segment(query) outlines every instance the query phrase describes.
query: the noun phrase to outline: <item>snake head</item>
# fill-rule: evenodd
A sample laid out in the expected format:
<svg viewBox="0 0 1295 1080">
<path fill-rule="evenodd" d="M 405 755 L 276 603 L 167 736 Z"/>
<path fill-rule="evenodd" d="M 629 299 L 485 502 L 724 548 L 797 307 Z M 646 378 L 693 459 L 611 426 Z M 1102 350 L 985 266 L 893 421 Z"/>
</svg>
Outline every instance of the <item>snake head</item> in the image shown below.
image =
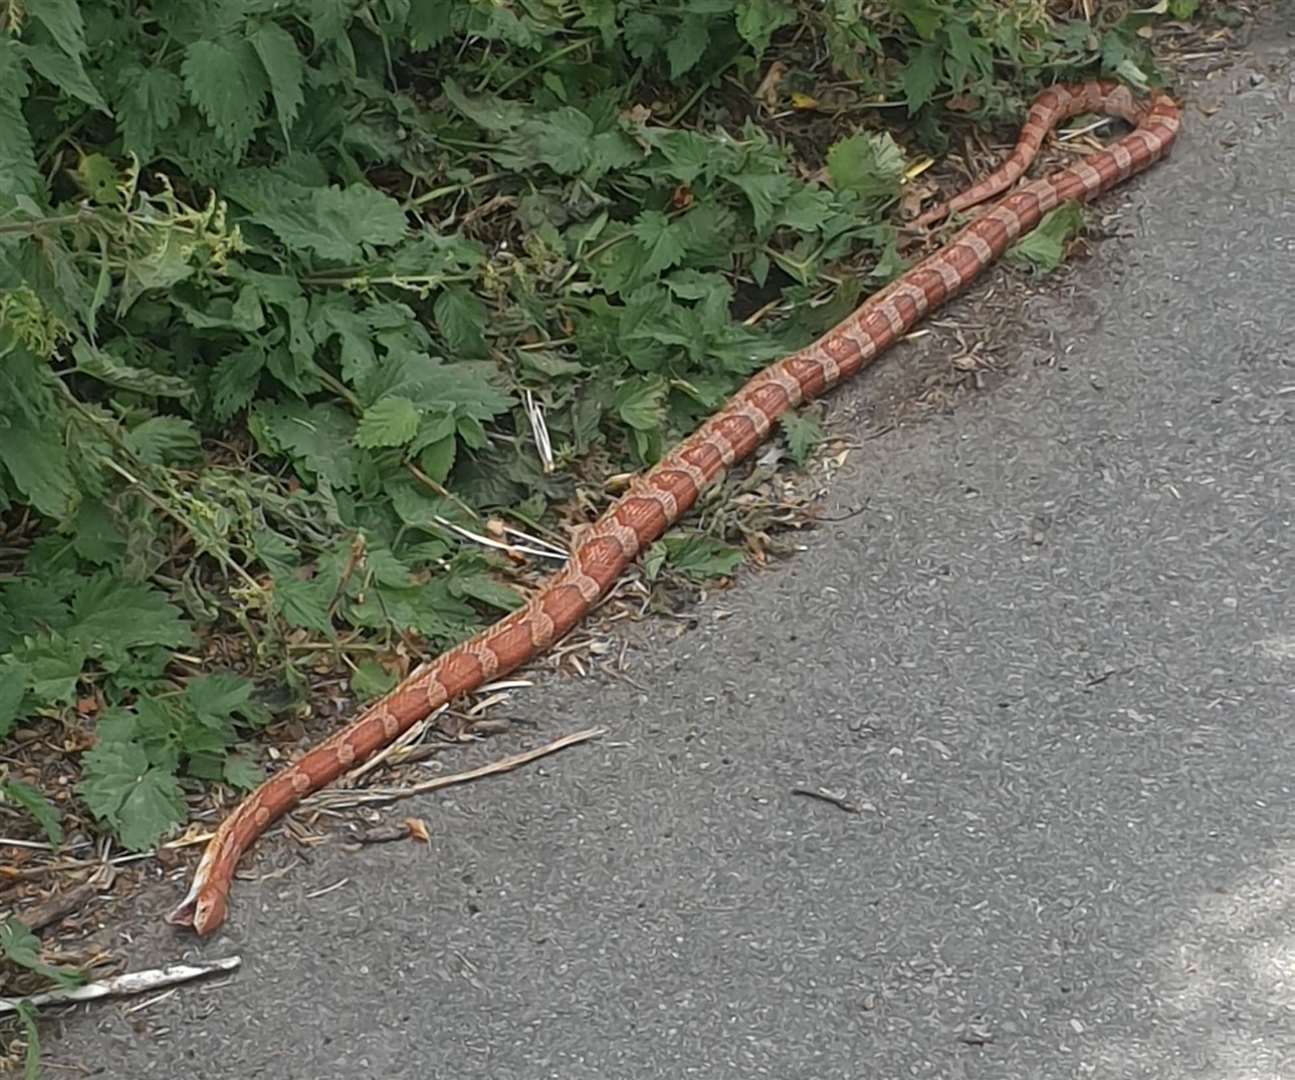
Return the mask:
<svg viewBox="0 0 1295 1080">
<path fill-rule="evenodd" d="M 201 886 L 196 883 L 183 901 L 164 918 L 172 925 L 192 928 L 199 936 L 207 936 L 224 922 L 227 911 L 227 897 L 223 892 L 211 885 Z"/>
</svg>

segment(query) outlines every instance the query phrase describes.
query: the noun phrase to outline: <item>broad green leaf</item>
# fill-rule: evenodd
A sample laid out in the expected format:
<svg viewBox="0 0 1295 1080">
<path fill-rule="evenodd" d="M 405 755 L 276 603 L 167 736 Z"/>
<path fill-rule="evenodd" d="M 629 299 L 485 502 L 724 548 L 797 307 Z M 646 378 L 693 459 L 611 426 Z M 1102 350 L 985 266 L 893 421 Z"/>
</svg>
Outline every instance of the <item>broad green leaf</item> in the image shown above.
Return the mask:
<svg viewBox="0 0 1295 1080">
<path fill-rule="evenodd" d="M 147 850 L 170 829 L 186 819 L 187 811 L 181 791 L 174 776 L 166 769 L 151 765 L 144 750 L 133 743 L 100 743 L 82 759 L 82 780 L 77 789 L 96 817 L 110 825 L 126 848 L 137 851 Z"/>
<path fill-rule="evenodd" d="M 255 51 L 247 40 L 224 39 L 220 41 L 200 39 L 187 45 L 181 69 L 188 95 L 236 158 L 241 158 L 262 115 L 264 98 L 269 88 L 267 76 Z"/>
<path fill-rule="evenodd" d="M 62 844 L 64 835 L 58 810 L 38 789 L 16 780 L 10 779 L 0 781 L 0 797 L 6 798 L 23 807 L 35 820 L 51 844 L 57 846 Z"/>
<path fill-rule="evenodd" d="M 698 64 L 704 54 L 709 43 L 709 22 L 701 15 L 687 15 L 669 38 L 665 45 L 665 52 L 669 62 L 671 78 L 676 79 L 690 71 Z"/>
<path fill-rule="evenodd" d="M 194 462 L 200 449 L 200 437 L 192 421 L 174 416 L 153 416 L 139 424 L 126 433 L 123 440 L 136 457 L 149 464 L 173 464 Z"/>
<path fill-rule="evenodd" d="M 116 102 L 116 112 L 122 136 L 124 150 L 135 153 L 143 164 L 153 160 L 160 133 L 167 130 L 179 119 L 185 86 L 177 75 L 162 67 L 133 65 L 122 75 L 120 95 Z"/>
<path fill-rule="evenodd" d="M 670 565 L 685 576 L 698 580 L 731 575 L 744 560 L 740 550 L 708 536 L 668 534 L 662 541 L 667 551 Z"/>
<path fill-rule="evenodd" d="M 260 210 L 253 215 L 254 220 L 272 230 L 289 249 L 312 251 L 327 259 L 343 263 L 357 261 L 364 257 L 366 246 L 382 246 L 395 244 L 406 236 L 408 223 L 397 201 L 373 188 L 358 183 L 345 188 L 330 187 L 314 189 L 308 197 L 285 200 Z"/>
<path fill-rule="evenodd" d="M 745 0 L 739 5 L 736 23 L 738 32 L 757 54 L 761 54 L 768 48 L 773 32 L 796 21 L 796 13 L 789 5 L 779 0 Z"/>
<path fill-rule="evenodd" d="M 399 681 L 398 676 L 372 659 L 361 660 L 352 673 L 350 683 L 351 690 L 359 701 L 368 701 L 376 699 L 393 689 Z"/>
<path fill-rule="evenodd" d="M 824 436 L 823 429 L 812 415 L 788 412 L 782 416 L 779 422 L 787 441 L 787 446 L 793 461 L 798 465 L 804 464 L 814 447 L 820 443 Z"/>
<path fill-rule="evenodd" d="M 1072 202 L 1058 207 L 1046 215 L 1037 227 L 1017 242 L 1007 253 L 1007 259 L 1019 265 L 1031 265 L 1035 268 L 1046 273 L 1056 269 L 1063 263 L 1066 243 L 1082 231 L 1084 224 L 1084 214 L 1080 204 Z"/>
<path fill-rule="evenodd" d="M 80 58 L 85 50 L 84 23 L 78 0 L 26 0 L 25 7 L 29 15 L 42 24 L 69 57 Z"/>
<path fill-rule="evenodd" d="M 914 114 L 930 100 L 940 80 L 940 66 L 942 55 L 940 47 L 934 43 L 924 45 L 908 56 L 903 72 L 902 81 L 906 96 L 909 114 Z"/>
<path fill-rule="evenodd" d="M 4 739 L 13 729 L 19 716 L 19 709 L 25 695 L 29 676 L 28 667 L 11 656 L 0 658 L 0 740 Z"/>
<path fill-rule="evenodd" d="M 644 431 L 655 430 L 661 426 L 664 416 L 663 404 L 669 385 L 659 377 L 629 380 L 621 384 L 614 397 L 613 404 L 621 420 L 632 428 Z"/>
<path fill-rule="evenodd" d="M 513 589 L 485 573 L 456 575 L 452 580 L 452 588 L 456 595 L 468 597 L 504 611 L 511 611 L 523 605 L 524 599 Z"/>
<path fill-rule="evenodd" d="M 419 412 L 414 403 L 405 397 L 391 396 L 380 400 L 365 410 L 357 429 L 355 439 L 357 445 L 366 448 L 406 445 L 417 433 L 419 425 Z"/>
<path fill-rule="evenodd" d="M 317 579 L 303 580 L 292 577 L 283 577 L 275 580 L 273 592 L 273 610 L 279 614 L 291 625 L 318 631 L 331 637 L 334 632 L 328 610 L 331 596 L 323 589 Z"/>
<path fill-rule="evenodd" d="M 8 33 L 0 33 L 0 195 L 34 194 L 40 181 L 27 120 L 21 107 L 30 84 L 25 65 L 20 55 L 20 45 Z"/>
<path fill-rule="evenodd" d="M 268 78 L 283 136 L 287 140 L 292 126 L 304 101 L 302 88 L 305 67 L 296 43 L 291 34 L 276 23 L 267 22 L 261 25 L 249 39 L 262 64 Z"/>
<path fill-rule="evenodd" d="M 225 355 L 217 364 L 211 378 L 212 409 L 218 419 L 227 420 L 249 404 L 256 392 L 265 363 L 265 351 L 256 343 Z"/>
<path fill-rule="evenodd" d="M 432 479 L 438 483 L 444 484 L 447 480 L 455 462 L 457 449 L 457 440 L 453 434 L 434 441 L 420 451 L 418 458 L 420 468 Z"/>
<path fill-rule="evenodd" d="M 828 150 L 827 169 L 833 185 L 838 190 L 851 190 L 867 198 L 888 199 L 898 194 L 903 180 L 905 165 L 903 152 L 888 133 L 861 133 L 839 141 Z"/>
<path fill-rule="evenodd" d="M 438 296 L 434 306 L 434 313 L 437 326 L 456 359 L 480 359 L 488 355 L 484 333 L 486 314 L 484 306 L 478 298 L 462 286 L 449 286 Z"/>
<path fill-rule="evenodd" d="M 148 646 L 180 647 L 192 642 L 192 633 L 179 608 L 168 601 L 166 595 L 146 585 L 129 582 L 101 571 L 79 588 L 74 598 L 72 609 L 73 623 L 66 633 L 69 642 L 79 645 L 106 664 L 120 664 L 125 662 L 128 650 Z"/>
<path fill-rule="evenodd" d="M 7 469 L 16 488 L 27 497 L 39 512 L 56 519 L 63 519 L 73 510 L 76 498 L 76 488 L 68 467 L 66 451 L 61 440 L 48 430 L 35 428 L 27 420 L 12 417 L 6 426 L 4 417 L 0 417 L 0 465 Z"/>
<path fill-rule="evenodd" d="M 631 227 L 631 231 L 643 248 L 646 258 L 640 272 L 645 276 L 653 276 L 677 264 L 684 258 L 687 248 L 685 230 L 658 211 L 644 210 Z"/>
<path fill-rule="evenodd" d="M 70 988 L 81 985 L 85 980 L 79 972 L 46 964 L 40 960 L 41 945 L 39 939 L 21 922 L 15 917 L 7 917 L 0 925 L 0 957 L 19 966 L 38 973 L 53 981 L 59 988 Z"/>
<path fill-rule="evenodd" d="M 250 758 L 242 754 L 233 753 L 224 758 L 222 771 L 223 779 L 232 786 L 244 790 L 251 790 L 258 786 L 265 777 L 264 769 Z"/>
<path fill-rule="evenodd" d="M 89 79 L 79 58 L 71 56 L 57 48 L 41 45 L 25 46 L 24 54 L 31 67 L 46 79 L 67 94 L 110 116 L 111 112 L 98 89 Z"/>
</svg>

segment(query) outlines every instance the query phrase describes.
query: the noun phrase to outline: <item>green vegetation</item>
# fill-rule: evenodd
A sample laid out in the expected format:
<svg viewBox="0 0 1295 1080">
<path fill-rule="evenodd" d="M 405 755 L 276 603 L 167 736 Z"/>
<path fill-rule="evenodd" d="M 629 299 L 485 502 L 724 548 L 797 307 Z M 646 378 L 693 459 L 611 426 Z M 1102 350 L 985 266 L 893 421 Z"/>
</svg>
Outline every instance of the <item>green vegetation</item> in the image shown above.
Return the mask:
<svg viewBox="0 0 1295 1080">
<path fill-rule="evenodd" d="M 127 847 L 144 850 L 186 818 L 184 795 L 211 780 L 246 788 L 260 773 L 240 747 L 269 714 L 256 689 L 301 694 L 319 658 L 348 669 L 362 698 L 390 686 L 395 646 L 433 654 L 520 602 L 489 550 L 462 539 L 492 518 L 563 543 L 560 519 L 600 509 L 602 476 L 648 462 L 710 412 L 754 370 L 819 333 L 902 268 L 894 213 L 911 158 L 943 149 L 949 122 L 1016 120 L 1035 89 L 1059 78 L 1109 73 L 1138 84 L 1155 78 L 1140 27 L 1193 14 L 1194 2 L 1099 6 L 1091 22 L 1038 0 L 221 0 L 195 15 L 188 0 L 0 0 L 0 630 L 0 744 L 18 728 L 60 723 L 76 734 L 78 802 Z M 648 555 L 649 572 L 731 573 L 740 557 L 722 538 L 680 528 Z M 53 801 L 0 768 L 0 802 L 24 809 L 54 843 L 74 800 Z M 793 418 L 781 436 L 800 461 L 820 434 L 812 418 Z"/>
</svg>

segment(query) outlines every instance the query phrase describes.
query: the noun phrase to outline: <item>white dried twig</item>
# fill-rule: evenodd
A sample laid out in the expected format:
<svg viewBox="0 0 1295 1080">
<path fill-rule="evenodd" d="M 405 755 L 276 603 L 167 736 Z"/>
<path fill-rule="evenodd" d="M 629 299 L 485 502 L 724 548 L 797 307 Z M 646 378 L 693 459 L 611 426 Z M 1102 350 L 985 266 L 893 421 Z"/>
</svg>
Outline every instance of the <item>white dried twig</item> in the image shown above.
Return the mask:
<svg viewBox="0 0 1295 1080">
<path fill-rule="evenodd" d="M 535 400 L 531 390 L 525 390 L 525 408 L 545 475 L 553 473 L 554 465 L 551 443 L 542 408 Z"/>
<path fill-rule="evenodd" d="M 466 771 L 436 778 L 404 787 L 393 787 L 352 790 L 322 790 L 301 804 L 313 808 L 338 808 L 393 801 L 490 776 L 511 771 L 530 762 L 568 747 L 606 734 L 606 728 L 592 728 L 565 736 L 539 747 Z"/>
<path fill-rule="evenodd" d="M 35 1007 L 47 1005 L 88 1001 L 106 997 L 131 995 L 199 978 L 215 972 L 226 972 L 238 969 L 242 958 L 236 956 L 199 965 L 175 964 L 160 968 L 128 973 L 69 989 L 57 989 L 23 998 L 0 998 L 0 1015 L 17 1011 L 22 1003 Z"/>
</svg>

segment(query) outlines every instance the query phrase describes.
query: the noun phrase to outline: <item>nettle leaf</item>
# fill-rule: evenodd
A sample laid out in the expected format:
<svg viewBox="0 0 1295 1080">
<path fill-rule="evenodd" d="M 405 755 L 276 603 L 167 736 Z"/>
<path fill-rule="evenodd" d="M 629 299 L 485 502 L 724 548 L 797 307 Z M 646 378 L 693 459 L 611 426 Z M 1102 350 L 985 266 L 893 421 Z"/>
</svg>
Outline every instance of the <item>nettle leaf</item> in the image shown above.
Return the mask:
<svg viewBox="0 0 1295 1080">
<path fill-rule="evenodd" d="M 393 689 L 399 683 L 399 677 L 395 672 L 389 671 L 375 660 L 366 659 L 359 662 L 352 673 L 350 686 L 357 699 L 361 701 L 374 700 Z"/>
<path fill-rule="evenodd" d="M 0 957 L 12 963 L 52 980 L 57 987 L 66 989 L 81 985 L 86 979 L 78 972 L 45 964 L 40 960 L 41 944 L 39 939 L 21 922 L 15 917 L 7 917 L 0 925 Z"/>
<path fill-rule="evenodd" d="M 359 423 L 355 438 L 356 445 L 366 448 L 406 445 L 418 432 L 420 417 L 417 406 L 407 398 L 399 396 L 390 396 L 382 399 L 366 409 Z"/>
<path fill-rule="evenodd" d="M 209 384 L 212 396 L 212 410 L 217 419 L 227 420 L 249 404 L 256 392 L 266 360 L 264 351 L 257 343 L 227 354 L 216 365 Z"/>
<path fill-rule="evenodd" d="M 192 634 L 180 609 L 169 602 L 164 594 L 146 585 L 131 583 L 102 570 L 78 589 L 72 604 L 73 624 L 65 634 L 69 642 L 79 645 L 106 664 L 126 662 L 128 650 L 148 646 L 178 647 L 192 643 Z"/>
<path fill-rule="evenodd" d="M 8 195 L 33 195 L 39 187 L 41 174 L 37 167 L 29 127 L 21 107 L 29 89 L 30 81 L 25 64 L 20 55 L 20 45 L 9 33 L 0 34 L 0 193 Z"/>
<path fill-rule="evenodd" d="M 123 441 L 138 459 L 149 464 L 171 464 L 192 462 L 198 457 L 201 445 L 200 435 L 191 420 L 173 416 L 153 416 L 137 425 L 125 434 Z"/>
<path fill-rule="evenodd" d="M 781 0 L 746 0 L 739 6 L 736 23 L 738 32 L 757 54 L 763 53 L 768 47 L 773 33 L 778 29 L 796 21 L 796 12 Z"/>
<path fill-rule="evenodd" d="M 314 189 L 306 198 L 285 199 L 254 214 L 252 219 L 272 230 L 289 248 L 313 251 L 326 259 L 344 263 L 358 261 L 365 256 L 367 246 L 384 246 L 398 243 L 407 234 L 407 224 L 403 210 L 394 199 L 367 185 L 357 184 L 344 188 L 331 187 Z"/>
<path fill-rule="evenodd" d="M 644 210 L 629 230 L 642 246 L 646 257 L 640 271 L 643 276 L 654 276 L 682 261 L 687 251 L 686 235 L 680 227 L 660 211 Z"/>
<path fill-rule="evenodd" d="M 785 435 L 789 452 L 796 465 L 803 465 L 814 448 L 822 441 L 825 433 L 815 417 L 808 414 L 788 412 L 780 418 L 779 423 Z"/>
<path fill-rule="evenodd" d="M 263 448 L 288 453 L 300 473 L 307 477 L 325 477 L 334 485 L 349 489 L 355 481 L 355 461 L 349 450 L 356 430 L 356 421 L 339 407 L 327 404 L 308 406 L 300 402 L 278 404 L 256 403 L 249 416 L 253 433 Z"/>
<path fill-rule="evenodd" d="M 11 655 L 0 660 L 0 740 L 4 739 L 13 729 L 19 716 L 19 709 L 25 696 L 29 679 L 29 668 Z"/>
<path fill-rule="evenodd" d="M 270 82 L 271 91 L 285 141 L 304 101 L 302 88 L 305 66 L 296 42 L 288 32 L 276 23 L 266 22 L 249 38 L 253 48 L 260 59 Z"/>
<path fill-rule="evenodd" d="M 28 689 L 39 705 L 68 704 L 74 699 L 77 684 L 87 659 L 85 647 L 56 634 L 43 634 L 27 638 L 22 647 L 14 650 L 15 656 L 27 669 Z"/>
<path fill-rule="evenodd" d="M 84 23 L 78 0 L 28 0 L 26 7 L 31 17 L 42 24 L 55 40 L 61 49 L 71 57 L 80 57 L 85 51 Z"/>
<path fill-rule="evenodd" d="M 332 597 L 318 579 L 302 580 L 290 576 L 278 578 L 274 581 L 272 604 L 273 610 L 280 615 L 291 625 L 318 631 L 330 637 L 334 631 L 328 609 Z"/>
<path fill-rule="evenodd" d="M 440 293 L 434 305 L 434 314 L 438 329 L 455 355 L 464 359 L 482 359 L 488 354 L 484 333 L 486 314 L 484 305 L 471 291 L 462 286 L 449 286 Z"/>
<path fill-rule="evenodd" d="M 665 43 L 665 51 L 669 64 L 671 78 L 678 78 L 694 68 L 702 58 L 709 43 L 709 20 L 702 15 L 688 14 Z"/>
<path fill-rule="evenodd" d="M 763 233 L 773 219 L 776 208 L 793 192 L 792 178 L 783 173 L 747 173 L 730 176 L 726 178 L 745 193 L 752 209 L 755 228 Z"/>
<path fill-rule="evenodd" d="M 456 80 L 448 77 L 443 80 L 441 88 L 446 97 L 457 110 L 484 130 L 493 133 L 507 132 L 521 125 L 531 115 L 528 107 L 519 102 L 506 100 L 489 94 L 471 95 L 465 92 Z M 421 7 L 432 7 L 436 5 L 417 5 Z"/>
<path fill-rule="evenodd" d="M 902 74 L 902 84 L 905 92 L 909 115 L 913 114 L 930 101 L 940 80 L 941 74 L 942 50 L 937 44 L 928 43 L 909 55 Z"/>
<path fill-rule="evenodd" d="M 24 47 L 24 54 L 33 69 L 65 93 L 111 116 L 111 111 L 97 88 L 90 80 L 79 58 L 67 54 L 60 49 L 44 45 L 30 45 Z"/>
<path fill-rule="evenodd" d="M 48 430 L 31 425 L 26 418 L 0 416 L 0 465 L 7 470 L 14 485 L 39 512 L 56 519 L 63 519 L 73 510 L 76 498 L 76 488 L 67 461 L 67 455 L 62 439 Z"/>
<path fill-rule="evenodd" d="M 243 790 L 251 790 L 258 786 L 265 778 L 265 770 L 253 760 L 245 755 L 232 752 L 225 757 L 222 768 L 222 776 L 226 783 Z"/>
<path fill-rule="evenodd" d="M 152 765 L 144 749 L 135 743 L 101 742 L 82 759 L 83 779 L 77 789 L 94 816 L 112 827 L 122 844 L 130 850 L 141 851 L 149 848 L 170 829 L 186 819 L 187 811 L 182 792 L 173 774 L 165 768 Z"/>
<path fill-rule="evenodd" d="M 35 820 L 51 844 L 56 846 L 62 844 L 64 835 L 59 811 L 38 789 L 16 780 L 0 780 L 0 797 L 6 798 L 24 808 Z"/>
<path fill-rule="evenodd" d="M 905 163 L 903 152 L 888 133 L 860 133 L 837 142 L 828 150 L 827 167 L 829 176 L 835 189 L 853 191 L 865 197 L 888 199 L 898 194 L 904 177 Z"/>
<path fill-rule="evenodd" d="M 122 74 L 116 112 L 125 150 L 134 152 L 142 162 L 151 161 L 155 154 L 159 134 L 172 126 L 179 118 L 185 87 L 178 76 L 162 67 L 131 65 Z"/>
<path fill-rule="evenodd" d="M 1080 204 L 1072 202 L 1063 205 L 1047 214 L 1036 228 L 1018 241 L 1006 254 L 1007 259 L 1019 266 L 1030 266 L 1045 273 L 1055 270 L 1064 262 L 1066 243 L 1081 233 L 1084 226 L 1084 213 Z"/>
<path fill-rule="evenodd" d="M 513 611 L 524 604 L 523 598 L 513 589 L 485 573 L 455 574 L 451 580 L 452 591 L 455 595 L 474 599 L 504 611 Z"/>
<path fill-rule="evenodd" d="M 743 561 L 742 551 L 709 536 L 699 535 L 683 535 L 675 533 L 666 535 L 661 542 L 666 551 L 669 564 L 675 569 L 689 578 L 700 580 L 731 575 Z"/>
<path fill-rule="evenodd" d="M 241 158 L 262 116 L 262 103 L 269 88 L 268 80 L 259 57 L 248 40 L 227 40 L 216 41 L 203 39 L 188 44 L 181 70 L 190 99 L 215 130 L 221 140 L 236 159 Z"/>
<path fill-rule="evenodd" d="M 642 431 L 651 431 L 660 428 L 664 418 L 664 401 L 669 388 L 666 381 L 659 377 L 629 379 L 617 389 L 613 399 L 613 406 L 621 420 L 632 428 Z"/>
</svg>

